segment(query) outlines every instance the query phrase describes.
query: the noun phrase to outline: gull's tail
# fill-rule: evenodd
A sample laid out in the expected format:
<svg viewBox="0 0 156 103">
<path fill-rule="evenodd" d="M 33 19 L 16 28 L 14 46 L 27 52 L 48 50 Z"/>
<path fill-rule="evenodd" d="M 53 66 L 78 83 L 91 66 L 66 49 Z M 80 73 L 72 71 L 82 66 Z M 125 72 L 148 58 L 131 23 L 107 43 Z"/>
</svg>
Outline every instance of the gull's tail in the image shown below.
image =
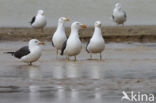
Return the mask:
<svg viewBox="0 0 156 103">
<path fill-rule="evenodd" d="M 11 54 L 13 56 L 15 52 L 2 52 L 5 54 Z"/>
</svg>

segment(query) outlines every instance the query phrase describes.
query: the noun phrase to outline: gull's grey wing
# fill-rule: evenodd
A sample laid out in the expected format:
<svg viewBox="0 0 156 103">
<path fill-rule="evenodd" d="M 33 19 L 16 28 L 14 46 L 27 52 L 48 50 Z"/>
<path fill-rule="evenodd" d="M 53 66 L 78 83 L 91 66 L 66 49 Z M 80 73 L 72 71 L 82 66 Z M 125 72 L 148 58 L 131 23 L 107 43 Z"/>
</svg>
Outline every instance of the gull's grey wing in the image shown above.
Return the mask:
<svg viewBox="0 0 156 103">
<path fill-rule="evenodd" d="M 67 40 L 63 43 L 63 45 L 62 46 L 60 55 L 63 55 L 65 48 L 66 48 Z"/>
<path fill-rule="evenodd" d="M 21 58 L 24 56 L 29 54 L 30 52 L 29 48 L 27 47 L 29 46 L 25 46 L 21 48 L 15 52 L 3 52 L 9 54 L 10 54 L 15 57 L 20 59 Z"/>
<path fill-rule="evenodd" d="M 112 15 L 112 19 L 114 20 L 114 15 Z"/>
<path fill-rule="evenodd" d="M 126 12 L 124 11 L 123 11 L 125 19 L 126 18 L 127 18 Z"/>
<path fill-rule="evenodd" d="M 52 46 L 55 47 L 53 41 L 52 42 Z"/>
<path fill-rule="evenodd" d="M 34 16 L 31 21 L 30 24 L 32 25 L 35 21 L 36 17 Z"/>
<path fill-rule="evenodd" d="M 21 48 L 15 52 L 14 51 L 14 55 L 15 57 L 20 59 L 21 58 L 24 56 L 29 54 L 30 52 L 29 47 L 27 46 L 25 46 Z"/>
<path fill-rule="evenodd" d="M 89 54 L 89 52 L 87 48 L 90 42 L 90 40 L 89 40 L 86 45 L 86 50 Z"/>
</svg>

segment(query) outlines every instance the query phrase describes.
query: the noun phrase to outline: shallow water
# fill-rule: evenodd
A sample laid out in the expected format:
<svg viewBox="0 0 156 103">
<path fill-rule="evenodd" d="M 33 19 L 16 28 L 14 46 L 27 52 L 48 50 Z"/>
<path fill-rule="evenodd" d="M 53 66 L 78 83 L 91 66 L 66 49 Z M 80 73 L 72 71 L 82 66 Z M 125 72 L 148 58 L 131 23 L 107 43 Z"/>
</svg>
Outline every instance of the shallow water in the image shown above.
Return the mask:
<svg viewBox="0 0 156 103">
<path fill-rule="evenodd" d="M 0 101 L 3 103 L 51 103 L 79 103 L 83 102 L 88 103 L 121 103 L 122 92 L 123 90 L 127 91 L 140 91 L 148 93 L 156 93 L 155 88 L 156 90 L 156 68 L 155 70 L 156 64 L 155 65 L 156 59 L 156 43 L 147 43 L 143 44 L 139 43 L 130 43 L 132 44 L 124 43 L 110 43 L 106 44 L 106 48 L 103 54 L 103 61 L 98 60 L 99 55 L 94 55 L 95 60 L 88 60 L 89 56 L 85 51 L 85 44 L 83 44 L 83 49 L 80 55 L 77 57 L 78 61 L 69 61 L 65 60 L 65 57 L 58 56 L 56 60 L 55 49 L 51 47 L 51 43 L 47 42 L 43 49 L 43 54 L 39 61 L 30 66 L 26 64 L 20 62 L 12 56 L 2 53 L 8 51 L 13 51 L 17 49 L 22 46 L 28 44 L 25 42 L 0 42 Z"/>
<path fill-rule="evenodd" d="M 35 14 L 38 9 L 42 9 L 45 10 L 45 15 L 47 16 L 48 26 L 54 26 L 54 28 L 57 24 L 57 19 L 62 16 L 63 16 L 67 17 L 71 19 L 70 23 L 67 23 L 67 26 L 71 26 L 69 25 L 74 21 L 79 21 L 88 25 L 93 26 L 94 21 L 98 20 L 102 21 L 103 25 L 115 25 L 110 18 L 112 14 L 112 11 L 116 2 L 121 2 L 125 11 L 127 12 L 128 19 L 127 20 L 126 25 L 155 25 L 156 23 L 156 18 L 155 20 L 156 15 L 155 10 L 156 8 L 155 3 L 156 5 L 156 0 L 0 0 L 0 11 L 1 15 L 0 20 L 0 27 L 30 27 L 29 23 L 28 23 Z"/>
</svg>

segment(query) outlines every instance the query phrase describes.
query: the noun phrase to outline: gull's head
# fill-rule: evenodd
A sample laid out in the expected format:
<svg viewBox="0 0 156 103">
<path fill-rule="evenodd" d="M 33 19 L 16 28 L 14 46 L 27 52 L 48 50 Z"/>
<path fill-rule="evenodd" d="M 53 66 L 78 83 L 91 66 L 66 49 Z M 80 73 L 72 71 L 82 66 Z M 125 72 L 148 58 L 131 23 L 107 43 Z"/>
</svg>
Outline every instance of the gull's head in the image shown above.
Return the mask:
<svg viewBox="0 0 156 103">
<path fill-rule="evenodd" d="M 115 6 L 115 8 L 121 9 L 121 4 L 120 3 L 116 3 Z"/>
<path fill-rule="evenodd" d="M 102 26 L 100 21 L 96 21 L 94 24 L 95 27 L 100 27 L 101 29 L 101 25 Z"/>
<path fill-rule="evenodd" d="M 38 10 L 38 13 L 36 14 L 43 15 L 44 15 L 44 11 L 42 10 Z"/>
<path fill-rule="evenodd" d="M 67 21 L 71 21 L 67 18 L 65 17 L 60 17 L 58 20 L 58 22 L 63 23 Z"/>
<path fill-rule="evenodd" d="M 73 28 L 79 29 L 82 28 L 87 28 L 87 26 L 79 22 L 73 22 L 71 26 Z"/>
<path fill-rule="evenodd" d="M 29 42 L 29 46 L 32 46 L 30 47 L 35 46 L 44 45 L 45 43 L 40 41 L 36 39 L 31 39 Z"/>
</svg>

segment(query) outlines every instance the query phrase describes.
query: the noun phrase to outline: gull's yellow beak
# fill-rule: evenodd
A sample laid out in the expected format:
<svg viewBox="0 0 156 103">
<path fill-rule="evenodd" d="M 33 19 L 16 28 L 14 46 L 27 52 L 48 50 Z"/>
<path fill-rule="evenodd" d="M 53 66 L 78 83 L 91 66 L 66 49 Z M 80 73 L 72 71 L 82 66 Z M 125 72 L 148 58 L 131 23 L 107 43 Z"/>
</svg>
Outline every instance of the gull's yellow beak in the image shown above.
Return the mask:
<svg viewBox="0 0 156 103">
<path fill-rule="evenodd" d="M 67 18 L 65 19 L 63 20 L 65 21 L 69 21 L 71 20 Z"/>
<path fill-rule="evenodd" d="M 97 25 L 100 27 L 102 27 L 102 25 L 100 24 Z"/>
<path fill-rule="evenodd" d="M 80 25 L 82 29 L 83 28 L 87 28 L 87 26 L 83 24 L 84 25 Z"/>
<path fill-rule="evenodd" d="M 45 43 L 44 42 L 40 42 L 39 45 L 44 45 Z"/>
</svg>

